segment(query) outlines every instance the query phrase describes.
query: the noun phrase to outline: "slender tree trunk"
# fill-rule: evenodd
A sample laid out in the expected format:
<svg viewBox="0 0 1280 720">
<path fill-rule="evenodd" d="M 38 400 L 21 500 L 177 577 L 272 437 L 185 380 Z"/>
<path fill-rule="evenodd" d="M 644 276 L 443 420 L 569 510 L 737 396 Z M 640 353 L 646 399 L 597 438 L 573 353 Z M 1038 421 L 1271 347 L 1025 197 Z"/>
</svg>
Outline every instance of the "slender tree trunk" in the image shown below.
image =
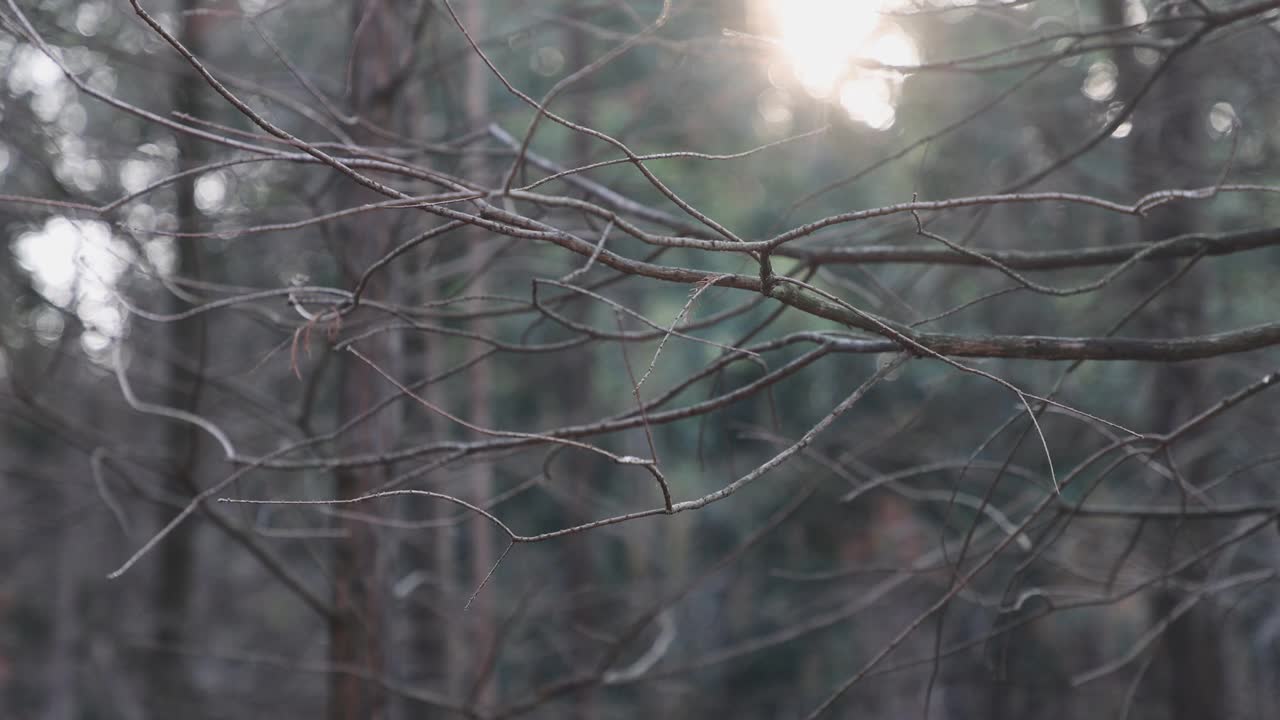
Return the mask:
<svg viewBox="0 0 1280 720">
<path fill-rule="evenodd" d="M 1208 110 L 1193 57 L 1181 57 L 1171 65 L 1133 115 L 1133 133 L 1125 141 L 1133 159 L 1131 167 L 1135 195 L 1159 187 L 1190 187 L 1213 182 L 1206 168 L 1188 167 L 1188 163 L 1208 155 L 1206 119 Z M 1226 717 L 1224 659 L 1212 617 L 1212 603 L 1203 601 L 1169 626 L 1157 651 L 1160 655 L 1157 664 L 1167 681 L 1166 715 L 1170 720 L 1212 720 Z M 1147 368 L 1148 428 L 1155 432 L 1167 432 L 1212 401 L 1209 380 L 1195 363 L 1153 365 Z M 1208 289 L 1207 277 L 1201 269 L 1189 272 L 1168 288 L 1134 320 L 1140 335 L 1179 336 L 1205 332 L 1204 302 Z M 1198 218 L 1203 205 L 1183 202 L 1163 205 L 1142 220 L 1141 239 L 1150 243 L 1203 228 Z M 1173 562 L 1212 539 L 1215 528 L 1211 522 L 1166 525 L 1154 562 Z M 1173 275 L 1186 260 L 1162 260 L 1143 264 L 1134 274 L 1136 292 L 1143 297 Z M 1132 49 L 1115 53 L 1122 97 L 1154 69 L 1137 64 Z M 1150 603 L 1153 622 L 1166 617 L 1185 596 L 1182 592 L 1171 588 L 1155 592 Z M 1178 465 L 1188 484 L 1204 478 L 1205 464 L 1185 460 Z M 1191 584 L 1204 579 L 1204 568 L 1194 567 L 1180 573 L 1177 579 Z M 1108 2 L 1107 21 L 1124 21 L 1122 2 Z M 1152 31 L 1163 38 L 1184 32 L 1185 28 L 1167 26 Z"/>
<path fill-rule="evenodd" d="M 335 544 L 333 560 L 333 606 L 335 613 L 330 622 L 329 661 L 335 668 L 377 674 L 382 672 L 382 636 L 381 629 L 383 602 L 376 535 L 368 524 L 343 513 L 336 522 L 346 536 Z M 330 675 L 329 717 L 333 720 L 353 720 L 379 717 L 383 698 L 373 685 L 351 672 L 338 672 Z M 347 365 L 341 399 L 344 418 L 367 410 L 371 380 L 353 361 L 345 361 Z M 338 473 L 336 497 L 354 497 L 366 492 L 376 483 L 377 473 L 370 469 Z M 368 437 L 361 447 L 367 451 L 375 449 Z"/>
<path fill-rule="evenodd" d="M 389 570 L 388 587 L 394 590 L 387 604 L 385 658 L 394 675 L 406 682 L 439 685 L 451 670 L 446 649 L 452 625 L 438 622 L 438 617 L 426 608 L 441 607 L 442 578 L 452 578 L 455 573 L 450 562 L 441 562 L 441 556 L 453 557 L 447 531 L 388 534 L 383 545 Z M 398 298 L 412 307 L 435 297 L 437 284 L 429 274 L 436 248 L 434 244 L 406 255 L 383 271 L 393 274 Z M 410 333 L 399 336 L 402 357 L 415 360 L 400 365 L 405 385 L 415 386 L 423 379 L 430 378 L 446 366 L 428 333 Z M 396 129 L 415 138 L 421 133 L 421 120 L 429 115 L 431 99 L 423 83 L 414 83 L 401 89 Z M 435 437 L 448 432 L 447 426 L 414 402 L 403 403 L 396 419 L 403 437 Z M 389 720 L 409 720 L 420 716 L 421 704 L 407 698 L 392 695 L 387 702 Z M 394 515 L 407 523 L 421 518 L 426 507 L 413 496 L 395 501 Z M 428 19 L 419 35 L 411 41 L 425 54 L 431 42 Z M 417 393 L 436 402 L 435 388 L 425 386 Z M 456 685 L 444 684 L 441 691 L 448 696 L 456 695 Z M 410 224 L 411 232 L 420 229 Z"/>
<path fill-rule="evenodd" d="M 568 412 L 558 421 L 564 423 L 580 422 L 583 417 L 594 416 L 592 404 L 594 379 L 595 354 L 591 348 L 585 347 L 569 357 L 568 375 L 575 380 L 562 386 L 561 406 Z M 594 594 L 580 591 L 592 584 L 594 575 L 590 544 L 583 542 L 569 542 L 561 545 L 566 556 L 567 586 L 575 599 L 572 617 L 573 624 L 583 627 L 595 627 L 599 619 L 583 604 L 590 602 Z M 579 451 L 568 452 L 562 476 L 556 481 L 569 483 L 576 497 L 576 507 L 589 507 L 592 503 L 592 467 L 595 459 Z M 590 62 L 587 34 L 578 29 L 567 27 L 565 33 L 567 63 L 566 72 L 573 72 Z M 590 160 L 591 138 L 580 133 L 570 135 L 571 146 L 567 162 L 570 167 L 586 165 Z M 572 651 L 579 662 L 587 663 L 595 646 L 590 638 L 581 633 L 573 633 L 574 646 Z M 593 693 L 583 692 L 574 708 L 575 717 L 585 720 L 595 716 Z M 573 119 L 588 126 L 594 126 L 594 114 L 589 102 L 574 107 Z M 586 321 L 591 302 L 581 299 L 573 304 L 577 320 Z M 571 0 L 569 12 L 581 20 L 589 4 L 583 0 Z M 581 266 L 581 258 L 568 254 L 566 274 Z M 566 526 L 586 521 L 585 517 L 571 517 Z M 576 95 L 583 89 L 579 86 L 569 90 Z"/>
<path fill-rule="evenodd" d="M 491 588 L 477 596 L 468 613 L 474 632 L 470 640 L 470 664 L 475 668 L 477 685 L 472 688 L 472 700 L 479 708 L 491 705 L 496 697 L 493 667 L 485 667 L 497 658 L 490 658 L 496 637 L 495 632 L 493 593 Z M 490 120 L 489 91 L 494 78 L 479 58 L 472 57 L 467 62 L 463 90 L 463 103 L 467 127 L 472 129 L 483 128 Z M 481 427 L 492 427 L 493 372 L 490 361 L 472 366 L 468 376 L 469 390 L 468 408 L 472 423 Z M 476 588 L 489 571 L 496 557 L 493 530 L 488 523 L 474 521 L 469 524 L 470 575 L 468 585 Z M 494 248 L 491 235 L 477 228 L 467 228 L 467 245 L 471 248 L 470 263 L 474 279 L 469 294 L 484 295 L 490 291 L 490 274 L 483 269 Z M 492 463 L 481 461 L 471 466 L 473 499 L 484 504 L 494 493 L 495 478 Z M 487 3 L 477 0 L 467 4 L 462 19 L 473 35 L 483 36 L 487 31 Z M 477 154 L 467 158 L 464 176 L 483 179 L 491 175 L 485 155 Z M 476 320 L 475 331 L 483 335 L 491 335 L 496 328 L 492 320 Z"/>
<path fill-rule="evenodd" d="M 81 716 L 82 710 L 77 672 L 79 661 L 78 649 L 83 628 L 78 605 L 84 543 L 90 539 L 92 531 L 73 525 L 50 537 L 55 566 L 51 568 L 52 592 L 49 601 L 53 627 L 46 685 L 48 701 L 42 717 L 48 720 L 75 720 Z M 76 501 L 74 495 L 65 491 L 59 498 L 63 512 L 72 512 Z M 91 422 L 98 409 L 96 402 L 87 401 L 82 404 L 86 419 Z"/>
<path fill-rule="evenodd" d="M 335 518 L 345 537 L 335 543 L 333 558 L 333 616 L 329 625 L 329 661 L 336 668 L 352 671 L 330 674 L 329 720 L 367 720 L 386 717 L 386 697 L 378 685 L 355 674 L 384 675 L 386 648 L 385 629 L 388 623 L 387 572 L 389 558 L 373 525 L 341 511 Z M 398 69 L 412 58 L 412 20 L 416 5 L 402 0 L 361 0 L 352 4 L 352 62 L 351 111 L 377 128 L 397 129 L 398 98 L 403 87 Z M 353 279 L 388 250 L 396 240 L 390 213 L 375 213 L 348 224 L 339 257 L 346 274 Z M 339 361 L 339 423 L 365 412 L 390 388 L 375 370 L 354 355 L 346 354 Z M 359 453 L 381 452 L 393 446 L 401 426 L 394 412 L 383 411 L 350 431 L 346 449 Z M 383 468 L 373 466 L 339 471 L 336 476 L 335 496 L 346 498 L 366 494 L 388 477 Z M 373 363 L 391 375 L 399 375 L 397 344 L 385 332 L 359 342 L 356 348 Z M 393 292 L 393 274 L 377 275 L 365 290 L 368 297 L 385 297 Z M 339 200 L 342 207 L 383 199 L 361 189 L 353 189 Z M 353 134 L 357 142 L 377 144 L 378 134 L 359 126 Z M 343 323 L 359 324 L 368 317 L 358 313 Z"/>
<path fill-rule="evenodd" d="M 185 712 L 184 708 L 195 707 L 196 694 L 183 653 L 172 651 L 190 644 L 188 617 L 198 562 L 197 524 L 187 521 L 176 528 L 157 549 L 157 571 L 153 591 L 155 649 L 148 674 L 153 717 L 166 718 Z M 172 323 L 165 328 L 166 351 L 162 356 L 169 361 L 166 404 L 192 413 L 199 411 L 206 338 L 206 322 L 203 315 Z M 190 498 L 198 492 L 196 476 L 201 436 L 193 425 L 171 421 L 166 427 L 164 445 L 170 459 L 167 492 L 178 498 Z M 193 71 L 175 74 L 170 92 L 174 111 L 200 118 L 205 84 Z M 179 40 L 197 56 L 204 56 L 207 18 L 191 12 L 198 6 L 196 0 L 181 0 L 179 7 Z M 180 233 L 198 233 L 202 225 L 195 199 L 196 177 L 186 177 L 175 184 L 176 210 Z M 200 278 L 200 248 L 198 240 L 178 239 L 174 240 L 176 260 L 175 274 L 182 278 Z M 200 166 L 205 154 L 199 140 L 180 133 L 175 136 L 180 171 Z M 172 507 L 161 505 L 157 522 L 166 523 L 175 511 Z M 187 305 L 180 297 L 171 297 L 172 312 L 185 310 Z"/>
</svg>

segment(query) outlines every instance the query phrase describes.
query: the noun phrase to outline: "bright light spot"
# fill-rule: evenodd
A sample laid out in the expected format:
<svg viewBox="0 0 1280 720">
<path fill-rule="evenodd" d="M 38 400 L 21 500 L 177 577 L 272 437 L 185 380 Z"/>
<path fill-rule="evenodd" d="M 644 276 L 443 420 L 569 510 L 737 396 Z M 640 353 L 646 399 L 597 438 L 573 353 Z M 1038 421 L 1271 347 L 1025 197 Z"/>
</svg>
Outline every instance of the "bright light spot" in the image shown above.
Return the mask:
<svg viewBox="0 0 1280 720">
<path fill-rule="evenodd" d="M 1126 0 L 1124 8 L 1124 16 L 1126 24 L 1133 25 L 1139 25 L 1147 22 L 1149 15 L 1146 7 L 1142 0 Z"/>
<path fill-rule="evenodd" d="M 137 203 L 130 206 L 126 212 L 125 226 L 129 230 L 136 233 L 141 232 L 143 233 L 153 231 L 158 227 L 156 209 L 150 205 L 145 203 Z"/>
<path fill-rule="evenodd" d="M 83 333 L 80 338 L 82 346 L 89 355 L 99 362 L 104 362 L 107 360 L 106 351 L 110 346 L 111 338 L 97 331 L 90 330 Z"/>
<path fill-rule="evenodd" d="M 101 3 L 84 3 L 79 6 L 74 23 L 76 30 L 84 36 L 93 36 L 98 32 L 107 13 L 107 8 Z"/>
<path fill-rule="evenodd" d="M 157 142 L 149 142 L 138 146 L 138 151 L 143 154 L 151 157 L 169 160 L 176 160 L 178 156 L 177 146 L 171 138 Z"/>
<path fill-rule="evenodd" d="M 55 166 L 55 173 L 60 180 L 73 184 L 79 189 L 87 192 L 96 189 L 102 180 L 104 173 L 102 163 L 89 155 L 89 148 L 82 138 L 71 135 L 63 135 L 55 139 L 59 153 Z"/>
<path fill-rule="evenodd" d="M 73 100 L 62 110 L 57 119 L 57 124 L 60 130 L 66 133 L 78 135 L 83 132 L 87 124 L 87 113 L 84 107 L 79 103 Z"/>
<path fill-rule="evenodd" d="M 560 74 L 565 65 L 565 58 L 563 54 L 558 48 L 551 46 L 545 46 L 537 49 L 532 55 L 530 62 L 531 69 L 536 73 L 545 77 L 550 77 Z"/>
<path fill-rule="evenodd" d="M 1066 53 L 1078 43 L 1072 39 L 1064 38 L 1057 41 L 1054 45 L 1054 53 Z M 1080 56 L 1075 54 L 1066 54 L 1058 61 L 1062 66 L 1069 67 L 1076 65 L 1080 62 Z"/>
<path fill-rule="evenodd" d="M 11 155 L 7 145 L 0 143 L 0 175 L 3 175 L 10 163 L 11 159 Z"/>
<path fill-rule="evenodd" d="M 761 93 L 757 101 L 759 114 L 762 120 L 770 126 L 782 126 L 789 128 L 793 119 L 793 115 L 787 95 L 780 90 L 771 88 Z"/>
<path fill-rule="evenodd" d="M 1146 48 L 1140 47 L 1133 50 L 1134 57 L 1140 63 L 1147 66 L 1151 66 L 1157 64 L 1162 58 L 1161 52 L 1153 48 Z"/>
<path fill-rule="evenodd" d="M 61 312 L 46 305 L 39 308 L 33 313 L 32 327 L 35 333 L 37 341 L 45 345 L 51 345 L 60 338 L 65 327 L 65 322 Z"/>
<path fill-rule="evenodd" d="M 769 4 L 780 42 L 798 77 L 810 92 L 819 97 L 827 96 L 879 24 L 878 3 L 870 1 L 844 0 L 774 0 Z"/>
<path fill-rule="evenodd" d="M 56 217 L 48 220 L 40 230 L 20 235 L 14 245 L 14 252 L 19 265 L 31 276 L 35 289 L 51 302 L 65 310 L 76 313 L 86 325 L 106 337 L 118 337 L 123 325 L 123 318 L 114 290 L 135 258 L 129 245 L 113 236 L 105 223 Z"/>
<path fill-rule="evenodd" d="M 887 65 L 898 67 L 916 65 L 919 61 L 919 53 L 915 44 L 907 34 L 895 27 L 890 30 L 882 33 L 867 47 L 866 56 Z"/>
<path fill-rule="evenodd" d="M 774 36 L 795 80 L 814 98 L 835 100 L 856 120 L 879 130 L 892 126 L 898 94 L 904 79 L 899 72 L 868 67 L 867 61 L 898 67 L 908 67 L 920 63 L 918 47 L 902 29 L 882 18 L 881 11 L 897 5 L 891 0 L 761 0 L 768 31 Z M 777 77 L 770 78 L 777 85 Z"/>
<path fill-rule="evenodd" d="M 87 192 L 97 189 L 101 182 L 104 173 L 102 165 L 96 160 L 86 160 L 81 163 L 65 163 L 60 165 L 58 176 L 65 178 L 69 177 L 71 181 L 78 189 Z"/>
<path fill-rule="evenodd" d="M 874 129 L 882 130 L 891 127 L 895 118 L 895 112 L 893 104 L 893 88 L 887 79 L 865 75 L 856 79 L 846 82 L 841 88 L 839 99 L 841 106 L 848 112 L 850 116 Z"/>
<path fill-rule="evenodd" d="M 1108 107 L 1103 120 L 1104 125 L 1113 122 L 1124 109 L 1125 105 L 1121 102 L 1111 102 Z M 1127 119 L 1119 124 L 1112 133 L 1111 137 L 1117 139 L 1123 139 L 1131 134 L 1133 127 L 1132 121 Z"/>
<path fill-rule="evenodd" d="M 33 111 L 42 122 L 49 123 L 58 118 L 71 94 L 63 85 L 53 85 L 48 88 L 37 90 L 32 96 L 30 103 Z"/>
<path fill-rule="evenodd" d="M 121 186 L 129 193 L 139 192 L 160 176 L 159 164 L 138 159 L 130 159 L 123 162 L 118 171 L 118 175 Z"/>
<path fill-rule="evenodd" d="M 147 259 L 159 274 L 166 276 L 171 275 L 176 267 L 176 252 L 171 239 L 162 237 L 147 241 L 144 247 L 144 252 Z"/>
<path fill-rule="evenodd" d="M 1230 133 L 1240 123 L 1232 104 L 1225 102 L 1217 102 L 1211 109 L 1208 116 L 1208 121 L 1211 134 L 1215 137 L 1221 137 Z"/>
<path fill-rule="evenodd" d="M 33 278 L 37 290 L 54 304 L 64 307 L 70 303 L 74 294 L 73 285 L 77 275 L 75 260 L 79 245 L 79 240 L 75 231 L 66 227 L 70 222 L 62 218 L 48 222 L 42 233 L 28 233 L 19 237 L 15 250 L 18 262 Z"/>
<path fill-rule="evenodd" d="M 227 193 L 227 183 L 224 175 L 220 170 L 203 174 L 195 183 L 195 201 L 197 206 L 201 211 L 210 212 L 221 208 Z"/>
<path fill-rule="evenodd" d="M 1082 87 L 1082 92 L 1092 100 L 1100 102 L 1110 99 L 1116 91 L 1118 82 L 1118 72 L 1116 66 L 1110 61 L 1104 60 L 1093 63 L 1089 68 Z"/>
<path fill-rule="evenodd" d="M 8 80 L 9 85 L 14 94 L 24 94 L 28 92 L 38 92 L 49 89 L 63 79 L 62 71 L 54 61 L 38 49 L 30 46 L 22 46 L 17 52 L 9 73 Z"/>
<path fill-rule="evenodd" d="M 123 316 L 117 307 L 103 303 L 82 303 L 79 309 L 79 313 L 82 319 L 88 327 L 96 328 L 109 331 L 112 335 L 116 335 L 123 326 Z"/>
</svg>

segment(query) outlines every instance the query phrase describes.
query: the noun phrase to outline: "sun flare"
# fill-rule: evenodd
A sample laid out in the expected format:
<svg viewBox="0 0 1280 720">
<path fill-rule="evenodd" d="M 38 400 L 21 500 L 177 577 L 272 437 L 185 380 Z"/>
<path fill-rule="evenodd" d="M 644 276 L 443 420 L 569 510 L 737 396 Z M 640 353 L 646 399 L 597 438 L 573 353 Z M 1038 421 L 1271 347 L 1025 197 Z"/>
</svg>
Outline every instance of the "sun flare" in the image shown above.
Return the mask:
<svg viewBox="0 0 1280 720">
<path fill-rule="evenodd" d="M 920 61 L 919 51 L 909 35 L 882 15 L 882 11 L 893 5 L 893 0 L 761 0 L 766 31 L 776 39 L 782 57 L 797 82 L 811 97 L 835 101 L 855 120 L 877 129 L 885 129 L 893 125 L 897 101 L 904 78 L 902 73 L 890 68 L 875 67 L 874 63 L 897 67 L 914 65 Z"/>
</svg>

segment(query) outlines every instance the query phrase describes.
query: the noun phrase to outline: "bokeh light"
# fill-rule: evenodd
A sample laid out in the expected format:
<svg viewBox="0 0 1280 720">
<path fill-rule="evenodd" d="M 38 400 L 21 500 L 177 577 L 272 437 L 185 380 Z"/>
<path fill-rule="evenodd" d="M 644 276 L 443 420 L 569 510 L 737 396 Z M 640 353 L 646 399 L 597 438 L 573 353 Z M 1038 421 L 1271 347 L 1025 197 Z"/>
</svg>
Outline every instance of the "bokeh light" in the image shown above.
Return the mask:
<svg viewBox="0 0 1280 720">
<path fill-rule="evenodd" d="M 885 18 L 881 13 L 893 7 L 892 0 L 761 0 L 765 33 L 775 39 L 780 53 L 795 81 L 813 98 L 834 101 L 853 119 L 875 129 L 886 129 L 893 125 L 897 103 L 905 77 L 899 69 L 920 63 L 920 52 L 914 41 L 901 27 Z"/>
</svg>

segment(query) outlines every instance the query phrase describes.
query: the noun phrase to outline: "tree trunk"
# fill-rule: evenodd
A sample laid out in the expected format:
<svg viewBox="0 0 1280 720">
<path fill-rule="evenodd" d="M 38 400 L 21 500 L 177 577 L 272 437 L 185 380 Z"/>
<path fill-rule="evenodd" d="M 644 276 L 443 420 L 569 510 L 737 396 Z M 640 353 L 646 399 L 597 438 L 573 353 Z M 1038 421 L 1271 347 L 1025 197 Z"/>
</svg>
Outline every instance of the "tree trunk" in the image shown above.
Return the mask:
<svg viewBox="0 0 1280 720">
<path fill-rule="evenodd" d="M 485 667 L 491 662 L 496 662 L 495 647 L 493 588 L 477 596 L 468 613 L 474 632 L 470 639 L 470 663 L 476 671 L 472 702 L 479 707 L 490 706 L 496 697 L 493 667 Z M 463 90 L 463 102 L 466 124 L 469 129 L 483 128 L 489 121 L 489 89 L 494 80 L 488 68 L 475 56 L 467 61 Z M 482 362 L 470 368 L 468 406 L 471 422 L 480 427 L 493 427 L 492 396 L 492 367 L 490 362 Z M 470 576 L 467 584 L 472 588 L 478 587 L 489 571 L 496 557 L 493 529 L 488 523 L 473 519 L 470 525 Z M 493 250 L 492 235 L 478 228 L 465 228 L 466 245 L 471 247 L 470 260 L 474 281 L 468 293 L 483 296 L 490 291 L 490 273 L 483 269 Z M 473 499 L 483 504 L 493 496 L 495 480 L 492 463 L 481 461 L 471 466 Z M 473 35 L 486 34 L 487 4 L 478 0 L 468 4 L 462 14 L 463 21 Z M 484 154 L 466 157 L 463 176 L 483 180 L 489 176 L 490 168 Z M 490 319 L 476 320 L 475 331 L 483 335 L 491 335 L 496 327 Z"/>
<path fill-rule="evenodd" d="M 339 510 L 334 519 L 344 536 L 333 545 L 333 614 L 329 626 L 329 661 L 338 671 L 329 676 L 329 720 L 368 720 L 386 717 L 386 698 L 378 684 L 359 675 L 381 676 L 385 671 L 386 642 L 385 627 L 389 621 L 386 593 L 388 556 L 381 543 L 375 526 Z M 356 127 L 352 135 L 358 143 L 377 144 L 382 141 L 369 127 L 396 129 L 398 101 L 402 87 L 401 64 L 412 60 L 414 3 L 399 1 L 360 0 L 351 6 L 351 112 L 369 124 Z M 346 225 L 339 257 L 348 280 L 352 280 L 396 243 L 392 218 L 386 212 L 363 215 Z M 353 355 L 345 353 L 339 360 L 339 424 L 365 412 L 391 388 L 372 367 Z M 351 453 L 374 453 L 391 448 L 399 434 L 400 424 L 394 413 L 384 410 L 351 430 L 344 448 Z M 370 466 L 343 470 L 336 473 L 335 497 L 348 498 L 366 494 L 387 479 L 385 468 Z M 355 347 L 370 361 L 389 374 L 399 376 L 397 344 L 385 332 L 361 341 Z M 348 185 L 338 202 L 343 207 L 386 199 Z M 365 290 L 367 297 L 385 297 L 393 291 L 393 273 L 376 275 Z M 368 318 L 359 311 L 343 323 L 356 325 Z"/>
<path fill-rule="evenodd" d="M 157 572 L 152 590 L 154 615 L 152 660 L 148 674 L 152 717 L 167 718 L 196 707 L 197 697 L 184 654 L 178 651 L 191 643 L 187 619 L 198 562 L 196 522 L 185 522 L 178 526 L 157 548 Z M 199 412 L 207 326 L 203 314 L 164 326 L 164 339 L 167 345 L 161 357 L 168 361 L 166 405 L 193 413 Z M 196 476 L 201 437 L 198 428 L 188 423 L 170 422 L 165 427 L 164 446 L 170 455 L 167 493 L 180 498 L 192 498 L 198 491 Z M 202 117 L 201 106 L 206 83 L 192 71 L 175 73 L 170 91 L 174 111 L 195 117 Z M 178 9 L 180 41 L 199 58 L 205 54 L 205 17 L 193 13 L 198 4 L 195 0 L 181 0 Z M 182 234 L 198 232 L 202 225 L 195 199 L 196 176 L 189 176 L 175 183 L 177 227 Z M 175 276 L 192 280 L 200 278 L 200 239 L 178 238 L 173 241 L 176 259 Z M 205 156 L 201 141 L 180 132 L 175 137 L 180 172 L 202 165 Z M 163 526 L 176 510 L 166 505 L 160 505 L 156 522 Z M 189 306 L 175 295 L 170 300 L 171 312 L 180 312 Z"/>
<path fill-rule="evenodd" d="M 1208 109 L 1194 59 L 1186 56 L 1176 59 L 1144 99 L 1132 118 L 1134 132 L 1125 140 L 1132 158 L 1131 175 L 1135 195 L 1160 187 L 1195 187 L 1214 182 L 1206 168 L 1190 167 L 1188 163 L 1208 156 L 1206 120 Z M 1197 605 L 1169 626 L 1158 649 L 1157 668 L 1163 668 L 1167 683 L 1165 716 L 1174 720 L 1212 720 L 1226 717 L 1224 659 L 1212 617 L 1212 603 L 1207 601 Z M 1156 364 L 1147 368 L 1147 427 L 1152 432 L 1168 432 L 1213 401 L 1210 380 L 1195 363 Z M 1135 331 L 1141 336 L 1180 336 L 1205 332 L 1204 300 L 1208 291 L 1208 278 L 1200 267 L 1177 280 L 1135 318 Z M 1157 208 L 1141 221 L 1141 240 L 1151 243 L 1202 229 L 1199 203 L 1175 202 Z M 1217 531 L 1214 523 L 1167 523 L 1154 562 L 1175 562 L 1209 541 Z M 1170 278 L 1186 260 L 1160 260 L 1140 265 L 1133 274 L 1136 297 L 1144 297 Z M 1138 65 L 1131 49 L 1116 52 L 1121 91 L 1133 88 L 1155 68 Z M 1170 587 L 1153 593 L 1150 614 L 1153 622 L 1165 618 L 1186 595 Z M 1205 464 L 1183 459 L 1178 464 L 1184 478 L 1192 485 L 1205 476 Z M 1192 567 L 1180 573 L 1176 579 L 1191 584 L 1204 579 L 1203 567 Z M 1151 32 L 1165 38 L 1185 32 L 1185 28 L 1167 25 Z M 1115 2 L 1108 17 L 1123 21 L 1122 3 Z M 1164 11 L 1177 13 L 1180 6 L 1171 6 Z M 1171 488 L 1176 495 L 1187 491 L 1183 488 Z"/>
</svg>

